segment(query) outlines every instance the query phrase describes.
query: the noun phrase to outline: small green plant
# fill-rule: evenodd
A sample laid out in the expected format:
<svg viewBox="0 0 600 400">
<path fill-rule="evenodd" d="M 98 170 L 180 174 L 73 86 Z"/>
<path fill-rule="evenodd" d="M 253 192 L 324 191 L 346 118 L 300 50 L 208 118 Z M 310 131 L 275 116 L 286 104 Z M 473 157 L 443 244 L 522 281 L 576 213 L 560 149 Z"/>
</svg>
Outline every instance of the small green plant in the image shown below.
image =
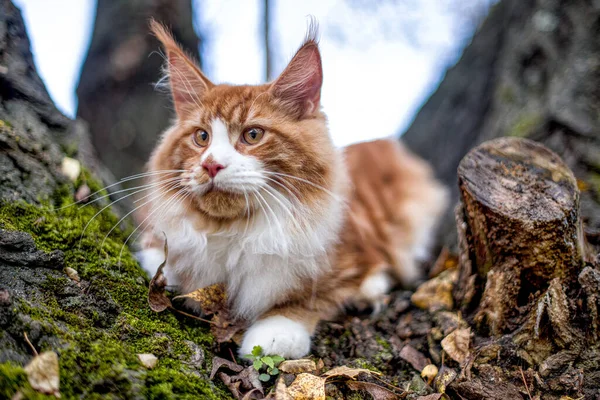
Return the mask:
<svg viewBox="0 0 600 400">
<path fill-rule="evenodd" d="M 254 346 L 251 354 L 246 355 L 243 357 L 252 361 L 254 369 L 259 372 L 262 370 L 267 372 L 263 372 L 259 375 L 259 379 L 264 382 L 270 381 L 271 376 L 275 376 L 279 374 L 279 369 L 277 368 L 280 363 L 286 359 L 278 355 L 263 355 L 263 351 L 261 346 Z"/>
</svg>

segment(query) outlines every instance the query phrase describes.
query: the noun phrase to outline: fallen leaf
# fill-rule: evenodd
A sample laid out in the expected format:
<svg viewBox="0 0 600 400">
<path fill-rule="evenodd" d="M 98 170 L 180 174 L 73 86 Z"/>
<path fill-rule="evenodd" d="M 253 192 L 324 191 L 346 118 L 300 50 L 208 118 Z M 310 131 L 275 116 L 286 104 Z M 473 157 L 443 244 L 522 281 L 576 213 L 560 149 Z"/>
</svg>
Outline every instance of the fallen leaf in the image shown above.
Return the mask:
<svg viewBox="0 0 600 400">
<path fill-rule="evenodd" d="M 425 396 L 421 396 L 416 399 L 419 400 L 438 400 L 442 398 L 442 396 L 446 396 L 442 393 L 435 393 Z"/>
<path fill-rule="evenodd" d="M 457 372 L 452 369 L 444 366 L 443 365 L 434 381 L 434 385 L 436 390 L 441 393 L 445 393 L 447 386 L 454 381 L 457 376 Z"/>
<path fill-rule="evenodd" d="M 158 268 L 156 273 L 150 282 L 148 296 L 148 301 L 151 309 L 156 312 L 161 312 L 168 308 L 172 307 L 171 301 L 166 295 L 167 280 L 163 273 L 163 269 L 166 264 L 168 256 L 168 244 L 166 234 L 164 247 L 165 259 Z"/>
<path fill-rule="evenodd" d="M 439 275 L 442 272 L 446 270 L 457 268 L 458 264 L 458 257 L 455 255 L 450 253 L 448 247 L 443 247 L 439 255 L 431 269 L 429 273 L 429 279 Z"/>
<path fill-rule="evenodd" d="M 320 358 L 317 363 L 316 367 L 316 369 L 319 374 L 324 367 L 324 363 L 323 359 Z"/>
<path fill-rule="evenodd" d="M 445 337 L 441 342 L 442 347 L 447 354 L 454 360 L 462 365 L 469 354 L 470 336 L 471 332 L 470 328 L 464 328 L 460 329 L 456 329 Z"/>
<path fill-rule="evenodd" d="M 383 387 L 373 383 L 358 381 L 349 381 L 345 384 L 352 390 L 360 390 L 368 392 L 372 396 L 374 400 L 395 400 L 400 398 L 400 396 L 393 392 Z"/>
<path fill-rule="evenodd" d="M 54 395 L 55 397 L 60 398 L 59 387 L 59 370 L 58 357 L 56 353 L 52 351 L 47 351 L 35 356 L 24 369 L 26 373 L 29 382 L 33 389 L 44 394 Z"/>
<path fill-rule="evenodd" d="M 75 159 L 68 157 L 64 157 L 61 164 L 61 169 L 62 173 L 66 176 L 72 181 L 76 181 L 80 174 L 81 170 L 81 165 L 79 161 Z"/>
<path fill-rule="evenodd" d="M 289 395 L 287 391 L 287 387 L 284 381 L 283 377 L 280 377 L 277 382 L 275 388 L 275 394 L 274 399 L 279 400 L 293 400 L 291 396 Z"/>
<path fill-rule="evenodd" d="M 453 308 L 453 304 L 452 289 L 458 277 L 458 271 L 455 269 L 451 269 L 442 272 L 437 276 L 425 282 L 418 287 L 415 293 L 411 296 L 411 300 L 414 305 L 420 308 L 432 312 L 445 309 L 448 310 Z"/>
<path fill-rule="evenodd" d="M 351 379 L 355 379 L 362 373 L 370 374 L 375 375 L 382 375 L 380 373 L 366 369 L 354 368 L 350 368 L 346 366 L 340 366 L 332 369 L 324 373 L 322 376 L 326 378 L 341 376 L 343 376 Z"/>
<path fill-rule="evenodd" d="M 421 373 L 421 377 L 426 380 L 429 385 L 431 385 L 431 384 L 437 375 L 438 373 L 438 367 L 433 364 L 429 364 L 422 369 Z"/>
<path fill-rule="evenodd" d="M 65 273 L 66 273 L 68 277 L 76 282 L 80 282 L 80 278 L 77 271 L 74 269 L 70 267 L 66 267 L 65 269 Z"/>
<path fill-rule="evenodd" d="M 241 385 L 241 381 L 232 381 L 231 377 L 226 374 L 222 372 L 218 374 L 221 380 L 230 391 L 232 394 L 236 399 L 240 399 L 242 398 L 242 394 L 239 389 Z"/>
<path fill-rule="evenodd" d="M 152 369 L 156 366 L 158 362 L 158 358 L 152 354 L 146 353 L 142 353 L 144 354 L 137 354 L 137 356 L 140 361 L 142 365 L 148 369 Z"/>
<path fill-rule="evenodd" d="M 242 320 L 238 320 L 234 322 L 232 320 L 229 316 L 229 312 L 227 309 L 217 313 L 212 317 L 211 332 L 218 343 L 223 343 L 228 342 L 233 339 L 235 340 L 235 335 L 247 328 L 247 321 Z"/>
<path fill-rule="evenodd" d="M 429 364 L 427 358 L 420 352 L 415 349 L 410 345 L 406 345 L 401 349 L 399 356 L 410 364 L 415 370 L 422 371 L 425 366 Z"/>
<path fill-rule="evenodd" d="M 294 400 L 325 400 L 326 397 L 325 392 L 325 382 L 327 378 L 320 377 L 307 373 L 302 373 L 296 377 L 296 378 L 287 389 L 287 394 Z"/>
<path fill-rule="evenodd" d="M 212 369 L 210 375 L 211 381 L 220 368 L 224 366 L 232 371 L 237 373 L 241 372 L 244 368 L 243 366 L 230 361 L 220 357 L 214 357 L 212 360 Z"/>
<path fill-rule="evenodd" d="M 224 310 L 227 306 L 227 300 L 224 284 L 215 284 L 204 288 L 201 288 L 186 294 L 177 296 L 173 299 L 187 298 L 198 302 L 203 312 L 208 315 Z"/>
<path fill-rule="evenodd" d="M 314 361 L 307 359 L 301 359 L 297 360 L 287 360 L 282 362 L 278 367 L 283 373 L 297 374 L 305 372 L 311 372 L 316 371 L 317 367 Z"/>
</svg>

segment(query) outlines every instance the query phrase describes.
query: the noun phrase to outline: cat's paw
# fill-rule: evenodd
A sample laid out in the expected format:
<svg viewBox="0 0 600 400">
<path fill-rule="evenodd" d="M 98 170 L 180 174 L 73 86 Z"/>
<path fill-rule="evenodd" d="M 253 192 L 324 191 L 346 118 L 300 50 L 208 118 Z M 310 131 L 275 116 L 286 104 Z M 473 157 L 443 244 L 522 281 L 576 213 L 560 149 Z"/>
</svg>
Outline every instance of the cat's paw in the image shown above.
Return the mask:
<svg viewBox="0 0 600 400">
<path fill-rule="evenodd" d="M 361 284 L 359 291 L 359 301 L 366 301 L 371 307 L 373 311 L 373 314 L 377 314 L 382 311 L 388 301 L 388 294 L 393 285 L 393 281 L 388 273 L 382 271 L 370 275 L 364 279 L 364 280 Z"/>
<path fill-rule="evenodd" d="M 311 339 L 310 334 L 306 328 L 300 323 L 279 315 L 275 315 L 255 322 L 247 331 L 244 336 L 239 352 L 240 356 L 251 354 L 254 346 L 261 346 L 264 355 L 279 355 L 287 359 L 298 359 L 308 354 L 310 350 Z"/>
</svg>

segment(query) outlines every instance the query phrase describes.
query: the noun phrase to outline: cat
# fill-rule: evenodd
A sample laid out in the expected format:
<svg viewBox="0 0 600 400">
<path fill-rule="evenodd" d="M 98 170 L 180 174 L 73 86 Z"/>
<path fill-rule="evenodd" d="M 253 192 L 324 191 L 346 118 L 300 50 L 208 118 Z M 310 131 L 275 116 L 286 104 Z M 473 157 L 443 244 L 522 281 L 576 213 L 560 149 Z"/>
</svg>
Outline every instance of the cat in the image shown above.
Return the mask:
<svg viewBox="0 0 600 400">
<path fill-rule="evenodd" d="M 335 148 L 329 135 L 326 117 L 319 104 L 323 76 L 316 25 L 311 25 L 305 40 L 280 76 L 270 83 L 255 86 L 212 83 L 182 50 L 165 27 L 152 20 L 151 29 L 165 49 L 166 69 L 176 114 L 175 122 L 163 135 L 149 161 L 150 181 L 158 187 L 144 214 L 152 228 L 144 236 L 140 262 L 151 276 L 163 260 L 163 231 L 168 238 L 169 254 L 165 272 L 169 284 L 185 293 L 217 283 L 225 284 L 233 315 L 252 322 L 242 339 L 239 355 L 250 354 L 254 346 L 261 346 L 264 353 L 295 359 L 309 354 L 312 334 L 320 320 L 332 318 L 346 305 L 353 302 L 368 302 L 378 309 L 395 282 L 412 285 L 421 277 L 418 262 L 427 257 L 436 222 L 446 206 L 446 189 L 436 181 L 427 163 L 413 155 L 396 140 L 380 140 L 352 145 L 343 150 Z"/>
</svg>

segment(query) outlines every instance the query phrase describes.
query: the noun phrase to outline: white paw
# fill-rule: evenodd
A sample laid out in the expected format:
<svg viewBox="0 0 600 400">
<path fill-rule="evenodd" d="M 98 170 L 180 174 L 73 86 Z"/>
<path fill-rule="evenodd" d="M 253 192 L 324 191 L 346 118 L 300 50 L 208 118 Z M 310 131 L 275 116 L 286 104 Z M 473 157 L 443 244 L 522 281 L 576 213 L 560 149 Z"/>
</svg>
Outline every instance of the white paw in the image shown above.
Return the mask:
<svg viewBox="0 0 600 400">
<path fill-rule="evenodd" d="M 300 323 L 282 316 L 276 315 L 256 322 L 251 326 L 245 334 L 239 352 L 240 356 L 251 354 L 254 346 L 261 346 L 264 355 L 279 355 L 287 359 L 298 359 L 308 354 L 310 350 L 311 338 L 307 329 Z"/>
<path fill-rule="evenodd" d="M 378 272 L 369 276 L 362 282 L 359 290 L 360 294 L 360 300 L 366 300 L 372 306 L 374 314 L 380 313 L 387 301 L 387 295 L 392 287 L 393 283 L 392 279 L 387 272 Z"/>
</svg>

